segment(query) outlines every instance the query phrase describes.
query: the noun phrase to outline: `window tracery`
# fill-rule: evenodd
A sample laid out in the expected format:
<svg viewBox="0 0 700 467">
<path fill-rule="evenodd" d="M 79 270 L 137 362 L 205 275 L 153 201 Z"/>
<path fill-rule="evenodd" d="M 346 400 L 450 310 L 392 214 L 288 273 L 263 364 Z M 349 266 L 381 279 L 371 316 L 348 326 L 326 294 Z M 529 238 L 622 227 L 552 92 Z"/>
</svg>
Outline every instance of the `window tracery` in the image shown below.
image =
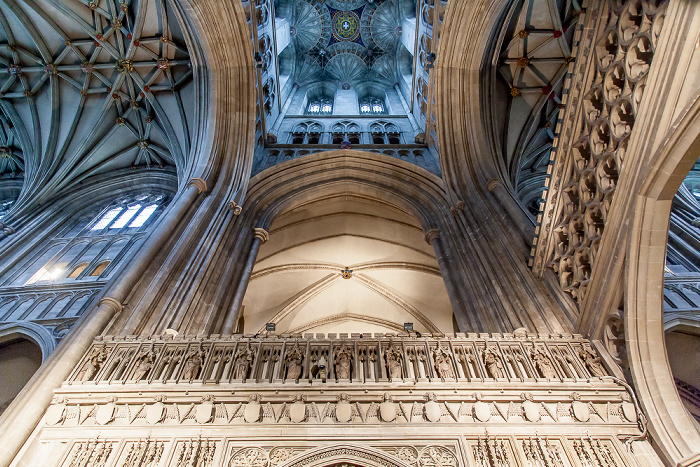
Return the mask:
<svg viewBox="0 0 700 467">
<path fill-rule="evenodd" d="M 333 102 L 329 99 L 317 99 L 311 101 L 308 105 L 307 110 L 307 114 L 312 115 L 330 115 L 333 109 Z"/>
<path fill-rule="evenodd" d="M 320 142 L 323 130 L 323 126 L 317 122 L 310 121 L 298 124 L 294 128 L 291 135 L 291 144 L 319 144 Z"/>
<path fill-rule="evenodd" d="M 372 144 L 380 145 L 389 144 L 401 144 L 401 133 L 399 129 L 395 124 L 380 121 L 370 124 L 370 133 L 372 141 Z"/>
<path fill-rule="evenodd" d="M 363 99 L 360 103 L 360 113 L 364 115 L 377 115 L 385 113 L 385 107 L 384 103 L 382 99 L 374 98 Z"/>
<path fill-rule="evenodd" d="M 360 126 L 356 123 L 348 121 L 336 122 L 332 127 L 331 134 L 333 144 L 342 144 L 343 142 L 347 142 L 351 144 L 360 144 L 361 134 Z"/>
</svg>

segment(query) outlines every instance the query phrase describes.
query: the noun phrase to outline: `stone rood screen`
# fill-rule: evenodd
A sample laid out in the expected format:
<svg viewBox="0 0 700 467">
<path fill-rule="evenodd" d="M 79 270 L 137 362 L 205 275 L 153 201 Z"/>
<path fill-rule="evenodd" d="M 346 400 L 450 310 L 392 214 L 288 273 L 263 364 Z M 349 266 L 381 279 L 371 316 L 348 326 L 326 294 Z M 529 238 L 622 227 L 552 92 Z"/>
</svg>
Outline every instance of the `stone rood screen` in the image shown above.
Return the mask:
<svg viewBox="0 0 700 467">
<path fill-rule="evenodd" d="M 348 465 L 375 467 L 505 467 L 525 465 L 544 467 L 596 466 L 612 467 L 633 465 L 625 445 L 640 438 L 645 426 L 631 388 L 610 374 L 589 341 L 578 335 L 518 334 L 463 334 L 419 337 L 376 335 L 312 335 L 262 338 L 239 335 L 222 337 L 133 339 L 113 337 L 98 338 L 57 393 L 44 418 L 44 426 L 39 436 L 44 446 L 53 446 L 57 466 L 135 465 L 269 467 Z M 421 440 L 391 437 L 391 427 L 419 428 L 424 425 Z M 389 436 L 365 441 L 352 435 L 382 427 Z M 327 435 L 333 426 L 343 430 L 340 438 Z M 270 438 L 270 429 L 285 435 Z"/>
<path fill-rule="evenodd" d="M 385 382 L 473 382 L 500 381 L 516 383 L 533 382 L 582 382 L 609 375 L 590 342 L 578 335 L 532 335 L 516 338 L 511 335 L 458 333 L 455 337 L 393 337 L 382 334 L 349 337 L 335 334 L 305 334 L 303 338 L 216 337 L 197 339 L 168 338 L 169 336 L 142 341 L 108 337 L 96 341 L 69 379 L 70 384 L 181 383 L 201 382 L 205 384 L 254 383 L 290 384 L 304 382 L 316 384 L 318 380 L 348 384 L 363 384 Z"/>
</svg>

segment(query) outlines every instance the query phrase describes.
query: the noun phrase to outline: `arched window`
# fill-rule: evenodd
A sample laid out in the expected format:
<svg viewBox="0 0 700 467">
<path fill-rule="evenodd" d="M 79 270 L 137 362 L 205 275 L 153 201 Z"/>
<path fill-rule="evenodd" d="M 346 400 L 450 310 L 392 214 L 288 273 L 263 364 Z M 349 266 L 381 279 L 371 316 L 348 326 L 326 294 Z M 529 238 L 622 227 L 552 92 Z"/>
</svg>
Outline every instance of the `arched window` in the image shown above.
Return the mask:
<svg viewBox="0 0 700 467">
<path fill-rule="evenodd" d="M 144 236 L 145 232 L 164 208 L 168 197 L 164 194 L 143 194 L 122 198 L 105 207 L 95 216 L 84 217 L 80 214 L 76 214 L 74 223 L 47 245 L 40 256 L 32 260 L 15 279 L 16 283 L 26 285 L 65 280 L 81 280 L 89 278 L 106 277 L 113 268 L 107 268 L 115 258 L 125 259 L 127 253 L 134 250 L 135 242 Z"/>
<path fill-rule="evenodd" d="M 149 220 L 153 220 L 153 216 L 163 202 L 164 196 L 142 195 L 134 199 L 128 200 L 122 200 L 104 211 L 91 223 L 90 231 L 101 233 L 113 233 L 118 229 L 137 229 L 143 227 Z"/>
<path fill-rule="evenodd" d="M 379 145 L 388 144 L 401 144 L 401 134 L 399 129 L 395 124 L 381 121 L 375 122 L 370 125 L 370 132 L 373 144 Z"/>
<path fill-rule="evenodd" d="M 291 144 L 319 144 L 322 136 L 323 126 L 317 122 L 305 122 L 296 125 L 292 131 L 291 136 Z"/>
<path fill-rule="evenodd" d="M 360 144 L 361 133 L 360 126 L 356 123 L 348 121 L 336 122 L 332 127 L 331 134 L 333 144 L 341 144 L 344 142 L 348 142 L 351 144 Z"/>
<path fill-rule="evenodd" d="M 100 263 L 96 266 L 96 267 L 90 274 L 91 277 L 100 276 L 104 271 L 110 263 L 110 261 L 104 261 Z"/>
<path fill-rule="evenodd" d="M 85 269 L 88 265 L 90 263 L 84 262 L 79 264 L 79 265 L 75 267 L 68 277 L 69 278 L 77 278 Z"/>
<path fill-rule="evenodd" d="M 331 114 L 333 107 L 333 102 L 329 99 L 322 98 L 310 101 L 307 108 L 307 115 L 327 115 Z"/>
<path fill-rule="evenodd" d="M 361 114 L 366 115 L 378 115 L 385 114 L 385 107 L 384 103 L 382 99 L 374 98 L 365 98 L 360 103 L 360 110 Z"/>
</svg>

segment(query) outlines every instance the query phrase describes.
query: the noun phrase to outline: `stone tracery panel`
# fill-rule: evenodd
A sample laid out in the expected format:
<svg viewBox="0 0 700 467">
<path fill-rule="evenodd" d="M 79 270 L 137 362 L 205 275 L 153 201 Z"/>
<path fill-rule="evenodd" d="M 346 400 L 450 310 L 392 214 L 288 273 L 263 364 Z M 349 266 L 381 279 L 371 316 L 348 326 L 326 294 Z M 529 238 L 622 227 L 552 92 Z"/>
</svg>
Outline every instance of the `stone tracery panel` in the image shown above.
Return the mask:
<svg viewBox="0 0 700 467">
<path fill-rule="evenodd" d="M 577 82 L 569 104 L 577 111 L 568 113 L 568 120 L 564 122 L 562 144 L 556 157 L 546 202 L 538 219 L 541 223 L 533 252 L 533 269 L 541 274 L 548 267 L 558 275 L 560 287 L 580 302 L 584 298 L 595 262 L 598 248 L 614 198 L 618 178 L 624 164 L 628 138 L 633 129 L 637 112 L 662 25 L 666 3 L 636 1 L 627 2 L 601 2 L 601 8 L 592 15 L 593 21 L 590 27 L 599 27 L 601 31 L 596 36 L 590 28 L 583 56 L 589 59 L 589 63 L 575 63 L 580 76 L 591 66 L 591 77 L 588 83 Z"/>
</svg>

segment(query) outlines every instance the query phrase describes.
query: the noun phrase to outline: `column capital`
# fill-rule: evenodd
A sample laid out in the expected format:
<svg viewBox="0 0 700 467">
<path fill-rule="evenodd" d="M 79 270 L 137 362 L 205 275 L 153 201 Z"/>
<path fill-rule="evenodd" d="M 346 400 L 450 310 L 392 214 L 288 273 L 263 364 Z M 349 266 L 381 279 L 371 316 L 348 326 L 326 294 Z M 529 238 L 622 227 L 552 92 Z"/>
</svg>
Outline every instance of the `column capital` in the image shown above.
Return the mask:
<svg viewBox="0 0 700 467">
<path fill-rule="evenodd" d="M 494 192 L 494 191 L 497 187 L 501 187 L 503 188 L 504 186 L 501 180 L 497 179 L 493 178 L 495 179 L 492 179 L 487 182 L 486 189 L 490 192 Z"/>
<path fill-rule="evenodd" d="M 439 239 L 440 231 L 439 229 L 431 229 L 425 233 L 425 241 L 429 244 L 434 240 Z"/>
<path fill-rule="evenodd" d="M 260 239 L 262 243 L 263 243 L 267 242 L 269 238 L 269 234 L 265 229 L 261 228 L 254 228 L 253 230 L 255 238 Z"/>
<path fill-rule="evenodd" d="M 242 211 L 242 206 L 238 205 L 235 201 L 229 201 L 227 204 L 227 209 L 233 211 L 233 214 L 236 216 L 240 215 Z"/>
<path fill-rule="evenodd" d="M 208 189 L 206 181 L 201 178 L 192 178 L 187 184 L 188 187 L 193 186 L 198 190 L 199 194 L 205 193 L 209 190 Z"/>
<path fill-rule="evenodd" d="M 98 302 L 98 306 L 105 305 L 106 305 L 113 309 L 114 313 L 119 313 L 123 308 L 123 307 L 122 303 L 114 298 L 110 297 L 104 297 Z"/>
</svg>

